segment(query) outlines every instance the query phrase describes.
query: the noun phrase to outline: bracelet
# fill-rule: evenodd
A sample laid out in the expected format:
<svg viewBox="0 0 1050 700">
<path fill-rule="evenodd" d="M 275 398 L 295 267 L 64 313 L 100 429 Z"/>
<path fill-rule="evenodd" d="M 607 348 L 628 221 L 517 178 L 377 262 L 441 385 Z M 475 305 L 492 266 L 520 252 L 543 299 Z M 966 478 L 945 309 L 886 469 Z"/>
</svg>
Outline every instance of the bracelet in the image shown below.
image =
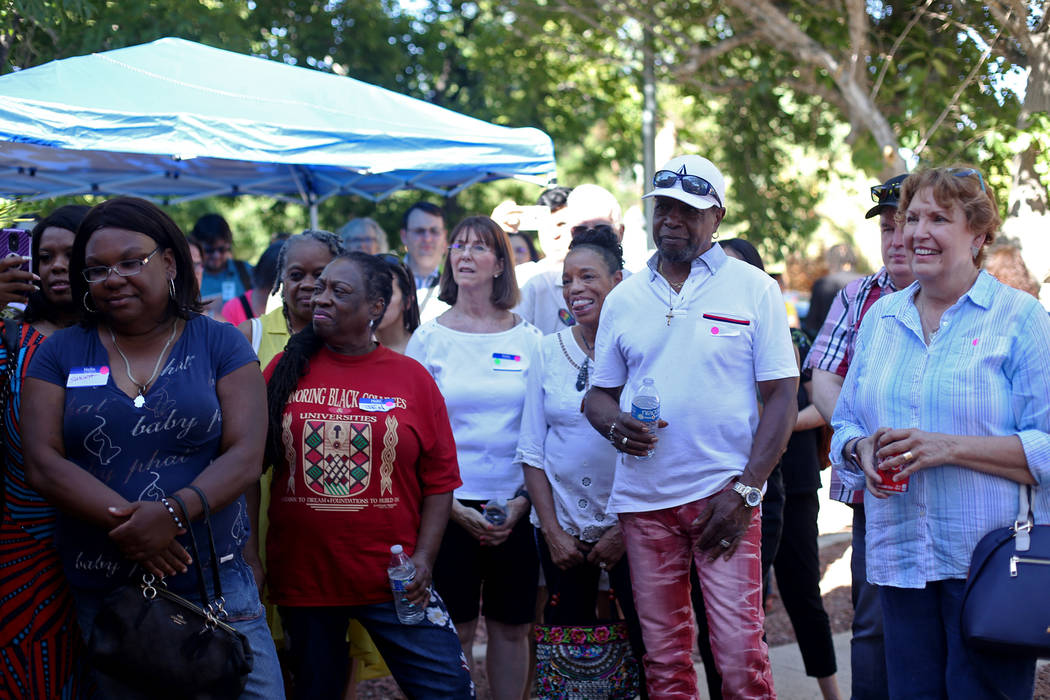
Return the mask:
<svg viewBox="0 0 1050 700">
<path fill-rule="evenodd" d="M 857 446 L 862 438 L 856 438 L 845 446 L 849 448 L 846 457 L 855 467 L 862 469 L 861 463 L 856 451 Z"/>
<path fill-rule="evenodd" d="M 610 427 L 606 436 L 609 442 L 615 444 L 615 440 L 614 433 L 616 422 L 615 417 L 610 426 Z"/>
<path fill-rule="evenodd" d="M 167 498 L 162 498 L 160 501 L 169 512 L 178 529 L 185 529 L 181 519 Z"/>
<path fill-rule="evenodd" d="M 524 497 L 531 505 L 531 499 L 527 490 L 525 487 L 522 487 L 517 490 L 512 498 Z"/>
</svg>

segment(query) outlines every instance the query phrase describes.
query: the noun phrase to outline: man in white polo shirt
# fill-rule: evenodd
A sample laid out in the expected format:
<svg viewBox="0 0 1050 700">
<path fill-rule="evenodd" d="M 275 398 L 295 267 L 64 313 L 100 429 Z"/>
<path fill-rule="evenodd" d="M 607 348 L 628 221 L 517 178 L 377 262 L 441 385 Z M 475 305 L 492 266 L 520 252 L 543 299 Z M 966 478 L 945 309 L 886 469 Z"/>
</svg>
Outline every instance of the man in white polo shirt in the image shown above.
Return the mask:
<svg viewBox="0 0 1050 700">
<path fill-rule="evenodd" d="M 762 640 L 760 533 L 760 491 L 786 445 L 796 419 L 797 368 L 782 297 L 776 283 L 760 270 L 726 255 L 712 240 L 725 213 L 724 177 L 709 160 L 691 155 L 676 157 L 656 173 L 649 197 L 656 197 L 652 233 L 657 250 L 644 269 L 613 289 L 604 303 L 596 343 L 596 364 L 585 406 L 588 420 L 623 453 L 617 466 L 608 510 L 619 515 L 632 573 L 632 584 L 647 650 L 645 669 L 650 697 L 699 697 L 691 658 L 694 630 L 689 590 L 690 559 L 695 558 L 708 615 L 712 646 L 726 698 L 774 698 L 767 646 Z M 661 397 L 660 415 L 667 425 L 654 432 L 630 416 L 631 399 L 647 377 L 653 378 Z"/>
</svg>

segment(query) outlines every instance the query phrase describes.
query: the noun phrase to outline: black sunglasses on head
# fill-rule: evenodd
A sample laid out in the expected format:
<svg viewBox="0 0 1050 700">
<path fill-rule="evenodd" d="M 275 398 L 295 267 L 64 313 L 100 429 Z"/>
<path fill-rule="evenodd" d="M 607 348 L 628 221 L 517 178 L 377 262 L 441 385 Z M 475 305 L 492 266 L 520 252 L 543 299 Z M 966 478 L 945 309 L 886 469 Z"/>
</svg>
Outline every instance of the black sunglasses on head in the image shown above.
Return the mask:
<svg viewBox="0 0 1050 700">
<path fill-rule="evenodd" d="M 896 182 L 889 185 L 877 185 L 870 188 L 872 199 L 875 203 L 881 204 L 888 199 L 899 199 L 902 182 Z"/>
<path fill-rule="evenodd" d="M 683 174 L 668 170 L 660 170 L 655 173 L 653 180 L 654 188 L 673 188 L 676 182 L 680 180 L 683 191 L 699 196 L 712 196 L 722 206 L 721 200 L 711 183 L 705 179 L 695 175 Z"/>
<path fill-rule="evenodd" d="M 395 266 L 400 266 L 402 263 L 401 259 L 396 255 L 391 253 L 380 253 L 375 255 L 378 259 L 385 263 Z"/>
<path fill-rule="evenodd" d="M 584 234 L 599 234 L 603 235 L 610 234 L 616 235 L 612 226 L 607 224 L 599 224 L 591 227 L 581 225 L 572 227 L 570 231 L 573 238 L 577 237 Z"/>
</svg>

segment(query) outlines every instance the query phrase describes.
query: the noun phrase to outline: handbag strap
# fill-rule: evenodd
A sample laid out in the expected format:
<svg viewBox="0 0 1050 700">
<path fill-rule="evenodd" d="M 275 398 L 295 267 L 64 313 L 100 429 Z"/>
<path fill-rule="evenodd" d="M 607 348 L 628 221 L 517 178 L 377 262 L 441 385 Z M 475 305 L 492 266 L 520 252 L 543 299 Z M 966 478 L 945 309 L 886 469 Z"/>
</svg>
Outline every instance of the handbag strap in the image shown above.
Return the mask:
<svg viewBox="0 0 1050 700">
<path fill-rule="evenodd" d="M 1031 487 L 1024 484 L 1019 484 L 1018 513 L 1015 519 L 1014 532 L 1015 550 L 1019 552 L 1030 551 L 1030 532 L 1033 526 L 1034 522 L 1030 501 L 1031 495 Z"/>
<path fill-rule="evenodd" d="M 202 563 L 199 556 L 199 552 L 196 540 L 192 526 L 187 523 L 186 529 L 189 535 L 192 556 L 196 565 L 198 585 L 202 603 L 206 607 L 208 607 L 208 600 Z M 187 517 L 189 512 L 182 498 L 175 494 L 168 497 L 177 503 Z"/>
<path fill-rule="evenodd" d="M 210 518 L 210 507 L 207 498 L 202 490 L 194 484 L 190 484 L 186 487 L 196 492 L 202 504 L 203 518 L 207 531 L 211 560 L 211 566 L 213 577 L 213 584 L 215 595 L 215 599 L 218 606 L 218 612 L 223 612 L 223 608 L 224 602 L 219 571 L 219 563 Z"/>
</svg>

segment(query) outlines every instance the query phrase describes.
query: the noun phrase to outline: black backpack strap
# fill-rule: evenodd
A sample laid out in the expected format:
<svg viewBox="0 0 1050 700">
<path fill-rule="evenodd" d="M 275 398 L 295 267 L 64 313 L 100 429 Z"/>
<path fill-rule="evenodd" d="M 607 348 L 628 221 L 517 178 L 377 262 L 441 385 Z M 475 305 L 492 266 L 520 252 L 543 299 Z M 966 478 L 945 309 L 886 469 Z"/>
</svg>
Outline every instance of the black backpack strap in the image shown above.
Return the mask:
<svg viewBox="0 0 1050 700">
<path fill-rule="evenodd" d="M 251 307 L 250 303 L 248 299 L 247 294 L 243 294 L 238 297 L 238 299 L 248 319 L 254 318 L 255 315 Z"/>
</svg>

